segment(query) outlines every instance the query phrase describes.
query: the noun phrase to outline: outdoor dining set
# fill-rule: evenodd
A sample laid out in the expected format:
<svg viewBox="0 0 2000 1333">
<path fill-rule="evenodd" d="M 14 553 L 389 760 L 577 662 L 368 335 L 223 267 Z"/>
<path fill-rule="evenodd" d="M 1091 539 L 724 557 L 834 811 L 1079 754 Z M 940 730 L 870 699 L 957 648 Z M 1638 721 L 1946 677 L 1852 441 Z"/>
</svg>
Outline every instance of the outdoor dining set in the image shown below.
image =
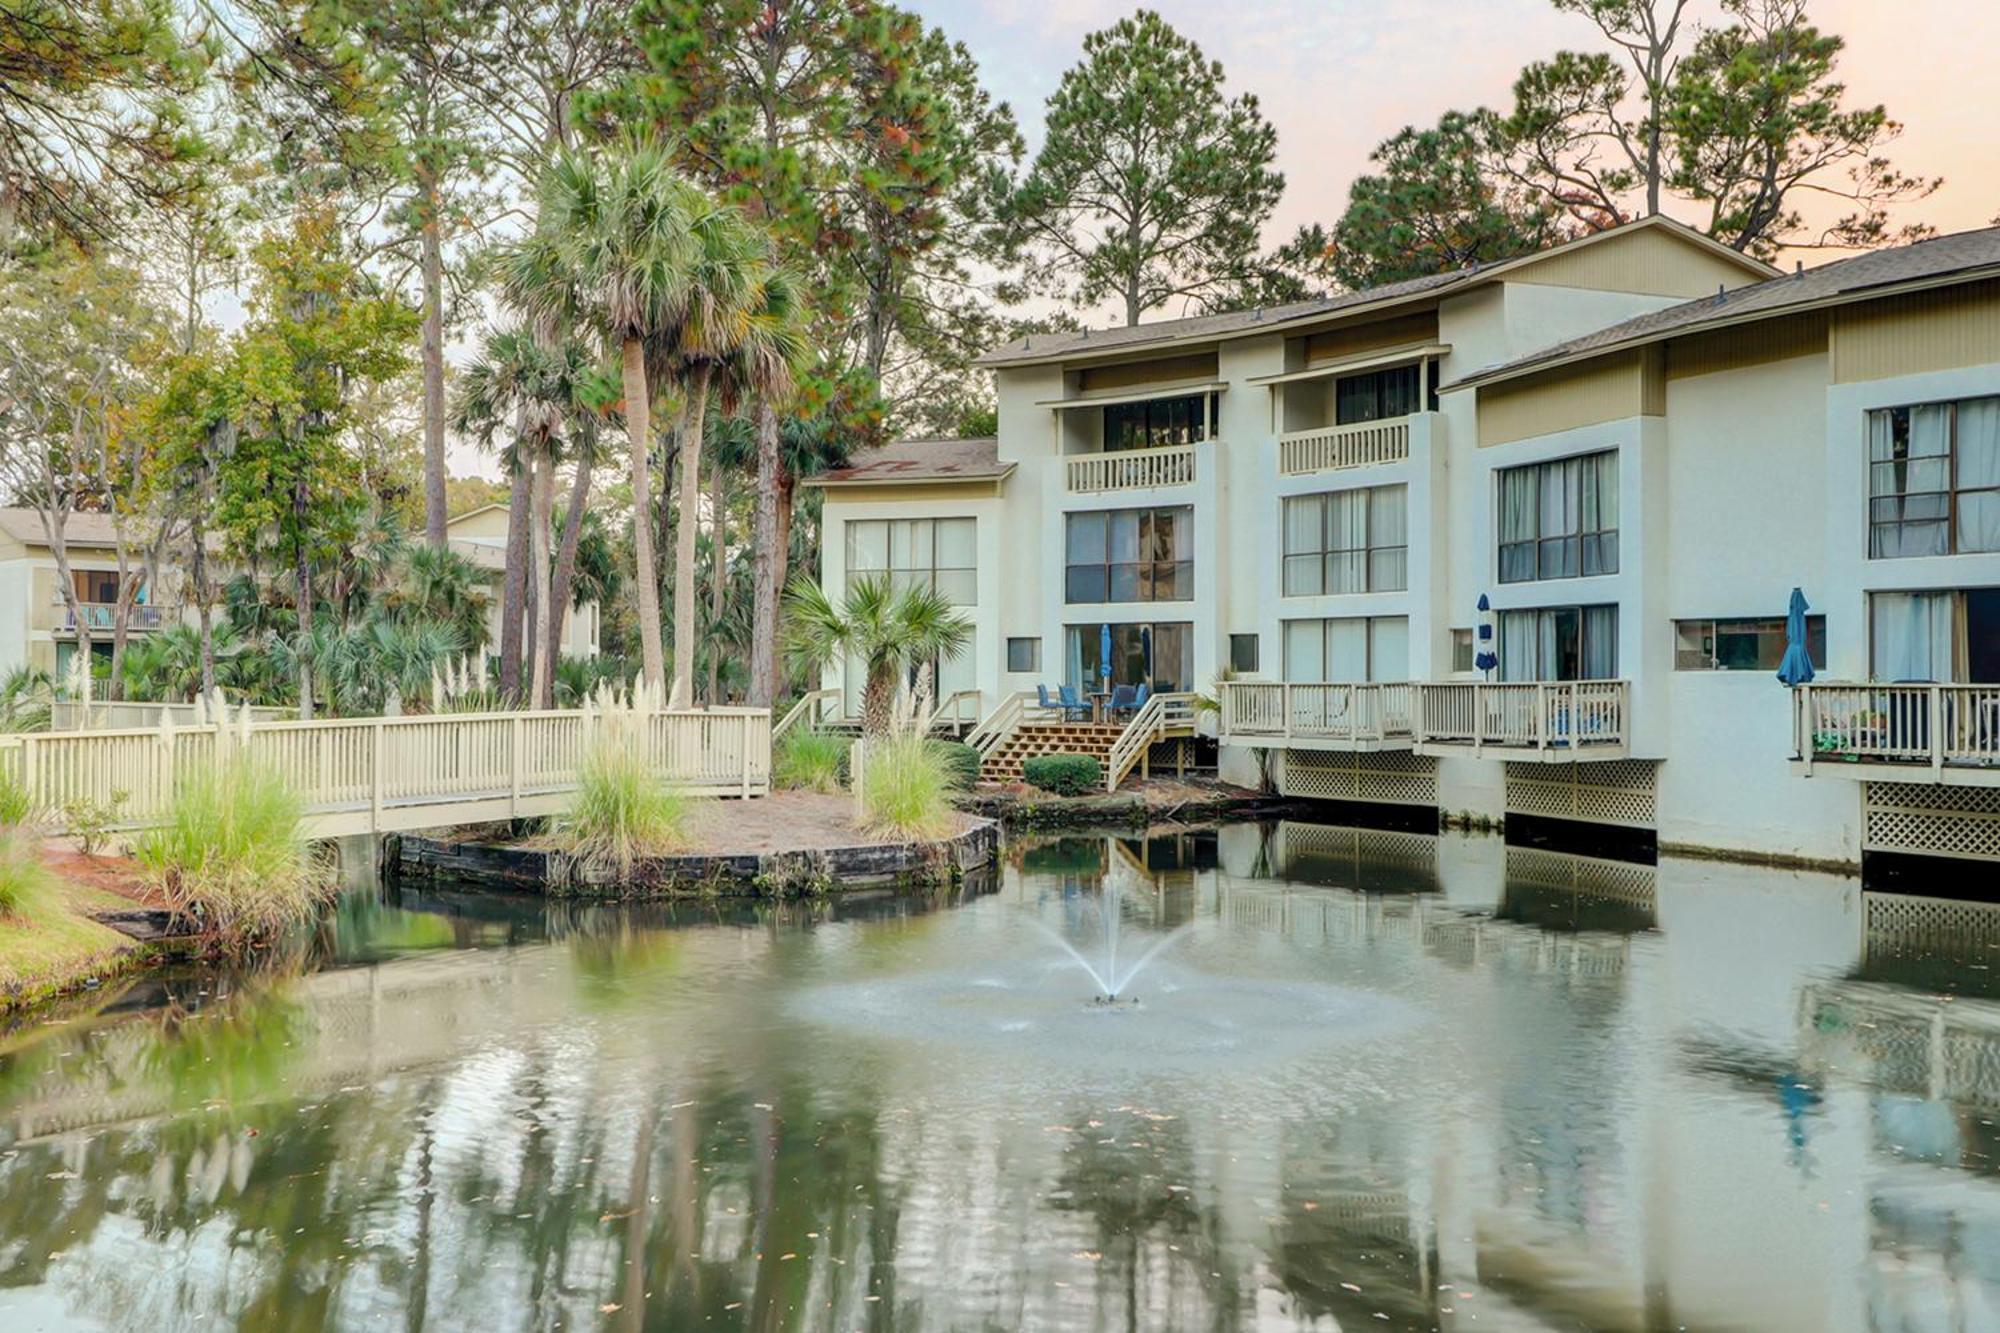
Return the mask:
<svg viewBox="0 0 2000 1333">
<path fill-rule="evenodd" d="M 1042 709 L 1060 712 L 1064 721 L 1100 723 L 1128 719 L 1138 713 L 1151 696 L 1149 684 L 1141 683 L 1136 685 L 1120 684 L 1104 689 L 1084 691 L 1067 684 L 1058 686 L 1053 694 L 1046 684 L 1037 684 L 1038 703 Z"/>
</svg>

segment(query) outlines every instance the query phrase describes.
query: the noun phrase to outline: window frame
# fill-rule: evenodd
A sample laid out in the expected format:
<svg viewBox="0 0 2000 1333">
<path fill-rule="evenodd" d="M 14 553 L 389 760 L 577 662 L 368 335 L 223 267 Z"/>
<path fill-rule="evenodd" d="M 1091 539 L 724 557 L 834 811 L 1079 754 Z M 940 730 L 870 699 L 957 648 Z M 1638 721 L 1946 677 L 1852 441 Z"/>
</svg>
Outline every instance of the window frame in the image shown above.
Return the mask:
<svg viewBox="0 0 2000 1333">
<path fill-rule="evenodd" d="M 1209 439 L 1209 424 L 1214 415 L 1213 391 L 1189 393 L 1168 393 L 1131 402 L 1108 404 L 1101 410 L 1099 445 L 1102 452 L 1126 452 L 1157 448 L 1187 447 Z M 1174 420 L 1175 408 L 1186 408 L 1186 415 L 1179 423 Z"/>
<path fill-rule="evenodd" d="M 1005 641 L 1005 652 L 1006 668 L 1010 673 L 1027 674 L 1041 672 L 1041 638 L 1037 636 L 1006 636 Z M 1026 665 L 1016 665 L 1016 645 L 1026 645 Z"/>
<path fill-rule="evenodd" d="M 1865 557 L 1871 560 L 1921 559 L 1968 554 L 1995 554 L 2000 547 L 1965 546 L 1961 533 L 1963 502 L 1967 496 L 1990 497 L 1993 503 L 2000 503 L 2000 478 L 1991 485 L 1961 486 L 1960 413 L 1965 404 L 1993 402 L 2000 411 L 2000 394 L 1973 394 L 1958 397 L 1875 407 L 1864 410 L 1863 425 L 1866 513 Z M 1927 458 L 1938 458 L 1944 465 L 1943 490 L 1876 492 L 1878 469 L 1909 468 Z M 1878 532 L 1942 524 L 1945 549 L 1932 552 L 1877 552 Z M 1941 455 L 1909 455 L 1907 447 L 1914 430 L 1916 412 L 1927 409 L 1942 409 L 1947 413 L 1945 448 Z M 1905 451 L 1903 457 L 1875 458 L 1875 422 L 1879 417 L 1891 420 L 1891 440 L 1897 415 L 1905 419 Z M 1885 501 L 1907 506 L 1913 500 L 1942 500 L 1942 515 L 1912 519 L 1905 515 L 1887 519 L 1877 518 L 1877 504 Z"/>
<path fill-rule="evenodd" d="M 1194 508 L 1192 504 L 1070 511 L 1065 515 L 1063 605 L 1119 605 L 1192 602 L 1194 598 Z M 1072 555 L 1080 525 L 1099 525 L 1101 559 L 1078 562 Z M 1131 519 L 1132 559 L 1116 559 L 1121 543 L 1120 520 Z M 1174 523 L 1166 540 L 1167 558 L 1159 558 L 1161 519 L 1171 514 Z M 1161 596 L 1158 592 L 1164 572 L 1175 595 Z M 1102 592 L 1095 597 L 1077 595 L 1079 587 Z M 1187 534 L 1184 548 L 1177 535 L 1183 523 Z M 1173 557 L 1172 551 L 1185 548 L 1186 558 Z M 1129 595 L 1119 595 L 1121 587 L 1129 589 Z"/>
<path fill-rule="evenodd" d="M 1695 673 L 1712 672 L 1735 673 L 1775 672 L 1781 664 L 1788 633 L 1787 616 L 1696 617 L 1678 618 L 1673 621 L 1675 640 L 1675 671 Z M 1779 643 L 1778 658 L 1767 663 L 1760 660 L 1748 666 L 1727 666 L 1722 664 L 1717 648 L 1727 627 L 1738 627 L 1727 632 L 1742 634 L 1747 626 L 1775 627 L 1775 636 Z M 1826 615 L 1816 613 L 1807 615 L 1807 649 L 1815 671 L 1826 671 Z M 1689 651 L 1681 647 L 1682 635 L 1706 625 L 1706 664 L 1695 664 L 1686 659 Z"/>
<path fill-rule="evenodd" d="M 1410 615 L 1389 613 L 1377 615 L 1331 616 L 1303 616 L 1284 619 L 1280 626 L 1281 676 L 1287 683 L 1401 684 L 1409 681 L 1409 659 L 1411 640 Z M 1332 637 L 1335 625 L 1361 625 L 1365 661 L 1363 681 L 1335 682 L 1328 680 L 1333 644 Z M 1318 625 L 1321 680 L 1315 681 L 1294 681 L 1288 652 L 1293 626 Z M 1403 635 L 1404 675 L 1396 680 L 1377 679 L 1378 628 L 1386 622 L 1401 622 Z"/>
<path fill-rule="evenodd" d="M 1255 632 L 1247 633 L 1233 633 L 1229 635 L 1229 661 L 1231 671 L 1242 674 L 1252 674 L 1260 671 L 1261 635 Z M 1249 649 L 1247 665 L 1238 649 L 1247 643 Z"/>
<path fill-rule="evenodd" d="M 970 607 L 979 605 L 977 553 L 978 517 L 971 515 L 948 515 L 916 518 L 847 518 L 842 533 L 845 580 L 850 588 L 858 578 L 887 575 L 893 588 L 912 586 L 915 582 L 944 593 L 954 606 Z M 938 530 L 942 524 L 968 524 L 973 565 L 938 565 Z M 895 529 L 897 524 L 909 524 L 924 531 L 928 548 L 928 565 L 913 563 L 898 566 L 895 562 Z M 883 567 L 857 566 L 855 559 L 858 532 L 879 525 L 883 531 Z M 967 576 L 971 595 L 960 601 L 939 576 Z"/>
<path fill-rule="evenodd" d="M 1619 448 L 1611 447 L 1495 469 L 1494 516 L 1495 579 L 1503 585 L 1616 576 L 1622 566 L 1620 484 Z M 1507 534 L 1508 478 L 1531 474 L 1534 483 L 1533 536 L 1509 538 Z M 1552 534 L 1544 530 L 1549 479 L 1554 476 L 1567 492 L 1568 468 L 1577 466 L 1579 483 L 1575 496 L 1563 495 L 1566 506 L 1574 498 L 1573 527 Z M 1618 510 L 1610 527 L 1603 526 L 1603 468 L 1612 469 L 1610 493 Z M 1509 553 L 1525 551 L 1531 556 L 1530 573 L 1509 575 Z M 1559 558 L 1565 551 L 1574 558 L 1574 573 L 1560 568 L 1568 561 L 1549 562 L 1552 547 Z M 1596 500 L 1596 527 L 1585 527 L 1585 512 Z"/>
<path fill-rule="evenodd" d="M 1401 592 L 1409 590 L 1409 484 L 1398 482 L 1284 496 L 1280 508 L 1280 598 L 1296 598 Z M 1379 496 L 1401 491 L 1403 541 L 1393 545 L 1375 545 L 1375 508 Z M 1332 530 L 1335 497 L 1359 497 L 1360 545 L 1332 546 Z M 1310 549 L 1294 550 L 1290 547 L 1293 507 L 1312 504 L 1317 510 L 1317 544 Z M 1393 585 L 1376 586 L 1377 559 L 1399 552 L 1402 578 Z M 1293 580 L 1294 562 L 1316 562 L 1317 576 L 1312 587 L 1295 590 Z M 1332 589 L 1337 562 L 1359 570 L 1360 586 Z"/>
</svg>

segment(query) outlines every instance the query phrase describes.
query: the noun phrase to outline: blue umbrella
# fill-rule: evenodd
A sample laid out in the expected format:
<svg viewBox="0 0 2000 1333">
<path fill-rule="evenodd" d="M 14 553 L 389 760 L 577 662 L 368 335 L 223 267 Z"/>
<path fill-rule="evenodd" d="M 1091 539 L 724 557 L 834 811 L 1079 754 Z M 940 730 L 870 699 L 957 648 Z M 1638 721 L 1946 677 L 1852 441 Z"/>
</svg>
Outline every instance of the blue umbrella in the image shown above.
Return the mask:
<svg viewBox="0 0 2000 1333">
<path fill-rule="evenodd" d="M 1102 678 L 1108 681 L 1112 675 L 1112 631 L 1109 623 L 1101 624 L 1100 641 L 1100 673 Z"/>
<path fill-rule="evenodd" d="M 1141 651 L 1143 662 L 1144 679 L 1150 681 L 1153 669 L 1152 638 L 1150 626 L 1146 626 L 1141 628 Z"/>
<path fill-rule="evenodd" d="M 1498 658 L 1495 650 L 1494 629 L 1489 598 L 1483 592 L 1477 601 L 1478 621 L 1476 631 L 1477 645 L 1474 665 L 1480 672 L 1490 672 L 1498 666 Z"/>
<path fill-rule="evenodd" d="M 1808 604 L 1800 588 L 1795 587 L 1791 592 L 1787 622 L 1787 646 L 1776 675 L 1779 680 L 1788 686 L 1796 686 L 1812 681 L 1815 673 L 1806 644 Z"/>
</svg>

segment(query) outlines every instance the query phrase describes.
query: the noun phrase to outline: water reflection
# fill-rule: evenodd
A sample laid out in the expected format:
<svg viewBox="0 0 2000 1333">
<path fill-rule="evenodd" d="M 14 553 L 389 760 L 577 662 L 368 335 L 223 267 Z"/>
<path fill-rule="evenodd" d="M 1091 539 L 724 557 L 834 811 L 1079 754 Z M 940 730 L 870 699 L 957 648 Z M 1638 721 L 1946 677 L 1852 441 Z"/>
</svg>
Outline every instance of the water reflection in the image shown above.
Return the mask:
<svg viewBox="0 0 2000 1333">
<path fill-rule="evenodd" d="M 154 978 L 62 1021 L 25 1023 L 0 1041 L 0 1328 L 1209 1328 L 1578 1328 L 1966 1329 L 2000 1327 L 2000 1003 L 1993 996 L 2000 910 L 1863 893 L 1846 880 L 1671 859 L 1640 867 L 1496 843 L 1282 823 L 1165 839 L 1076 837 L 1018 849 L 996 879 L 930 898 L 880 894 L 813 904 L 613 907 L 436 888 L 356 891 L 278 967 L 242 977 Z M 1190 928 L 1148 1041 L 1231 986 L 1345 989 L 1412 1017 L 1381 1029 L 1275 1015 L 1243 1034 L 1251 1046 L 1306 1027 L 1280 1058 L 1193 1062 L 1136 1045 L 1138 1029 L 1103 1026 L 1103 1059 L 1052 1060 L 895 1013 L 859 1029 L 815 1008 L 843 988 L 1038 965 L 1031 922 L 1093 921 L 1112 882 L 1135 933 Z M 964 1021 L 1001 1024 L 1022 1000 L 998 988 Z"/>
</svg>

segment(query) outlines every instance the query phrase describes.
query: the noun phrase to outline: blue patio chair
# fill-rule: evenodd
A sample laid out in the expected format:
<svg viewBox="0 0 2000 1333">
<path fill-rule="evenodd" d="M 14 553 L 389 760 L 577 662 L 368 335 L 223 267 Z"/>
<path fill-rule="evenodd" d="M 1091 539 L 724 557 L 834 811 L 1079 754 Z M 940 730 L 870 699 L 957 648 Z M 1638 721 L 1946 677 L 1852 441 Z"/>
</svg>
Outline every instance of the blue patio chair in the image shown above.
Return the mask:
<svg viewBox="0 0 2000 1333">
<path fill-rule="evenodd" d="M 1151 696 L 1150 685 L 1142 681 L 1137 687 L 1132 702 L 1132 706 L 1135 713 L 1146 705 Z"/>
<path fill-rule="evenodd" d="M 1057 707 L 1056 701 L 1052 701 L 1046 683 L 1037 683 L 1038 704 L 1044 710 L 1051 710 Z"/>
<path fill-rule="evenodd" d="M 1059 686 L 1059 700 L 1064 713 L 1064 721 L 1088 720 L 1090 707 L 1080 698 L 1075 687 L 1066 684 Z"/>
<path fill-rule="evenodd" d="M 1133 685 L 1119 684 L 1113 687 L 1109 703 L 1110 712 L 1115 716 L 1133 713 L 1137 711 L 1137 690 Z"/>
</svg>

